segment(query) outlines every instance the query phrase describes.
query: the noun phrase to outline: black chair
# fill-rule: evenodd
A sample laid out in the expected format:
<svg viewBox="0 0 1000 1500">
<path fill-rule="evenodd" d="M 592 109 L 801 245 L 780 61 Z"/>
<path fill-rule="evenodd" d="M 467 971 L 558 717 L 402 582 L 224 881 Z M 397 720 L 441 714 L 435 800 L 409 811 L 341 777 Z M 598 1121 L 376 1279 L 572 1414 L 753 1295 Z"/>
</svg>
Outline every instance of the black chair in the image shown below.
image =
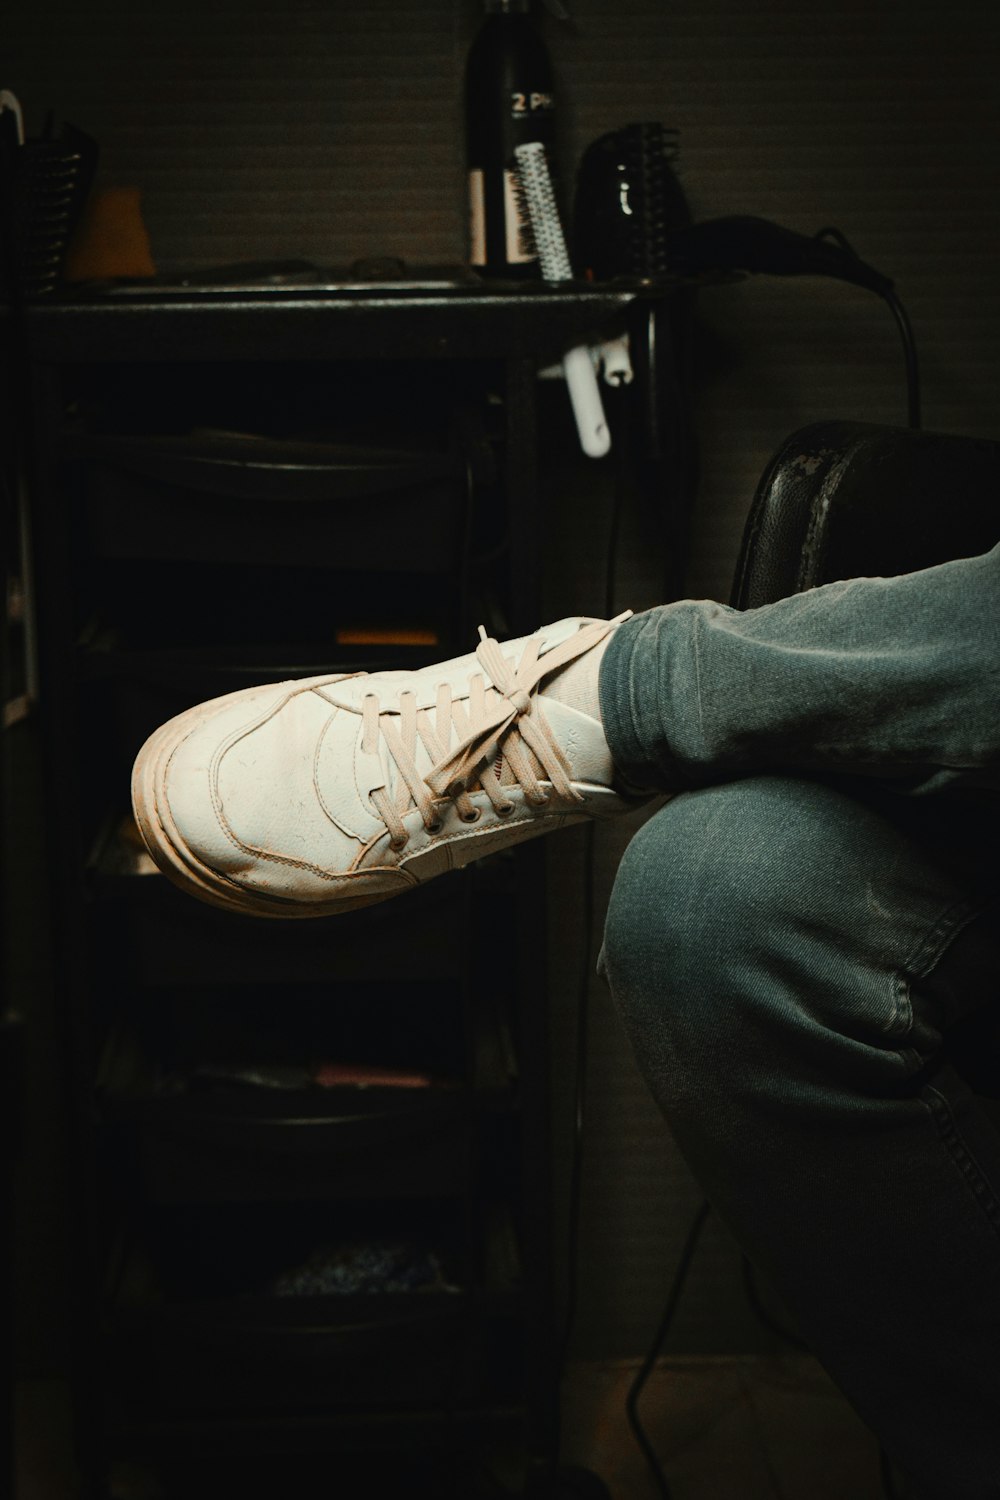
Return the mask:
<svg viewBox="0 0 1000 1500">
<path fill-rule="evenodd" d="M 826 582 L 861 576 L 892 576 L 989 550 L 1000 538 L 1000 442 L 833 420 L 805 427 L 785 440 L 762 475 L 746 524 L 730 602 L 740 609 L 753 608 Z"/>
<path fill-rule="evenodd" d="M 893 576 L 988 551 L 1000 540 L 1000 442 L 852 422 L 828 421 L 797 430 L 784 441 L 762 474 L 744 529 L 731 597 L 733 606 L 748 610 L 825 583 L 860 576 Z M 952 1032 L 948 1045 L 952 1060 L 1000 1121 L 1000 1017 L 991 1013 L 975 1015 Z M 769 1328 L 797 1344 L 798 1340 L 772 1321 L 760 1302 L 751 1263 L 743 1258 L 744 1281 L 751 1303 Z M 881 1455 L 883 1486 L 887 1497 L 898 1493 L 889 1461 Z"/>
</svg>

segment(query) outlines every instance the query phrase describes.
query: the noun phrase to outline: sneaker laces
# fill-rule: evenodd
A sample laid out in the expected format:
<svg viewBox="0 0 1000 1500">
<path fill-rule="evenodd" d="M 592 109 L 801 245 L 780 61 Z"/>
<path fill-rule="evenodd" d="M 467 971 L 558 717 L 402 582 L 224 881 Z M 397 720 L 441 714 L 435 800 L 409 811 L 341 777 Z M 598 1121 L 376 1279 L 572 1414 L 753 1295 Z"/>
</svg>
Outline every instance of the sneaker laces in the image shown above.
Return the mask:
<svg viewBox="0 0 1000 1500">
<path fill-rule="evenodd" d="M 629 612 L 608 621 L 594 619 L 540 657 L 541 638 L 529 637 L 515 669 L 498 644 L 480 625 L 476 656 L 483 670 L 470 676 L 467 702 L 455 699 L 449 682 L 438 684 L 435 708 L 418 709 L 414 691 L 400 692 L 397 709 L 384 710 L 377 693 L 367 693 L 362 700 L 362 752 L 377 756 L 380 736 L 398 770 L 396 797 L 384 786 L 371 790 L 370 799 L 389 832 L 392 849 L 403 849 L 410 836 L 402 817 L 415 804 L 428 833 L 440 831 L 440 802 L 453 801 L 461 818 L 470 824 L 479 820 L 482 809 L 471 800 L 470 789 L 484 790 L 497 816 L 508 816 L 516 807 L 498 776 L 482 775 L 482 768 L 502 751 L 509 769 L 529 804 L 542 807 L 553 796 L 569 802 L 583 802 L 584 796 L 572 785 L 570 764 L 545 717 L 535 691 L 540 681 L 597 645 Z M 431 771 L 421 774 L 416 761 L 418 740 L 431 761 Z"/>
</svg>

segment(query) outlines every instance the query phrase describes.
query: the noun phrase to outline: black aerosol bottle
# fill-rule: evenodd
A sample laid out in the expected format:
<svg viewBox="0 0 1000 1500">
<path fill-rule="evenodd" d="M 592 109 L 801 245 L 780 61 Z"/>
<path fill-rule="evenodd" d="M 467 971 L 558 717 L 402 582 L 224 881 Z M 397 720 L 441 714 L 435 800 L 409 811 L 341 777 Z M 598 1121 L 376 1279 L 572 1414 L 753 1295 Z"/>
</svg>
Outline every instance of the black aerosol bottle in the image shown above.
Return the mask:
<svg viewBox="0 0 1000 1500">
<path fill-rule="evenodd" d="M 471 264 L 485 275 L 517 279 L 538 274 L 538 262 L 532 240 L 526 205 L 519 191 L 514 166 L 514 147 L 539 140 L 551 158 L 554 135 L 554 106 L 552 68 L 547 48 L 534 28 L 529 15 L 530 0 L 485 0 L 486 17 L 469 51 L 466 74 L 466 115 Z"/>
</svg>

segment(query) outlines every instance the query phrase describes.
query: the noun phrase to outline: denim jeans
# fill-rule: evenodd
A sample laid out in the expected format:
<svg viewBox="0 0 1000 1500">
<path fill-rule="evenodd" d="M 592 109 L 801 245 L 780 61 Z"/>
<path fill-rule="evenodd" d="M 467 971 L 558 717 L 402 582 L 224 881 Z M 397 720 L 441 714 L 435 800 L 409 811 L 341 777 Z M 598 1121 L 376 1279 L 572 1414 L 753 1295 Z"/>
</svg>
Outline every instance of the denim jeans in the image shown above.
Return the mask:
<svg viewBox="0 0 1000 1500">
<path fill-rule="evenodd" d="M 611 894 L 602 964 L 645 1076 L 706 1196 L 781 1293 L 800 1331 L 921 1496 L 950 1500 L 1000 1498 L 1000 1139 L 983 1089 L 1000 1089 L 1000 939 L 997 837 L 1000 832 L 1000 547 L 989 554 L 902 577 L 830 585 L 744 614 L 705 601 L 671 604 L 625 621 L 612 639 L 601 665 L 601 711 L 616 764 L 628 781 L 674 794 L 639 831 L 626 851 Z"/>
</svg>

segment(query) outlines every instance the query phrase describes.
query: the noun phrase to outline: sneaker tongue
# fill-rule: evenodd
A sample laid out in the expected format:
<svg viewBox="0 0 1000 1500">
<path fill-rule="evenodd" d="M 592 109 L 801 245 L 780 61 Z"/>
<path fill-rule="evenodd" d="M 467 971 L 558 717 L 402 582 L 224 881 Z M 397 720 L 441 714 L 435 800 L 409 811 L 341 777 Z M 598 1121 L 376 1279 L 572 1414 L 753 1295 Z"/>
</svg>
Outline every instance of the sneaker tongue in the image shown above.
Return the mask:
<svg viewBox="0 0 1000 1500">
<path fill-rule="evenodd" d="M 601 722 L 590 715 L 543 692 L 541 696 L 542 710 L 548 724 L 568 761 L 572 780 L 611 787 L 614 775 L 614 766 Z"/>
<path fill-rule="evenodd" d="M 613 763 L 601 723 L 577 708 L 543 694 L 533 700 L 533 712 L 537 705 L 567 758 L 572 780 L 611 786 L 614 774 Z M 510 764 L 506 735 L 504 741 L 481 772 L 479 778 L 468 786 L 469 792 L 480 789 L 482 780 L 489 776 L 494 776 L 501 787 L 517 785 L 517 778 Z M 518 735 L 518 749 L 526 757 L 534 775 L 541 781 L 547 781 L 548 777 L 541 763 L 522 737 Z M 416 761 L 423 777 L 433 769 L 422 747 Z M 516 725 L 507 735 L 516 734 Z"/>
<path fill-rule="evenodd" d="M 557 700 L 600 722 L 599 687 L 599 670 L 606 640 L 590 648 L 543 680 L 541 691 L 546 701 Z"/>
<path fill-rule="evenodd" d="M 480 776 L 468 786 L 467 791 L 472 792 L 481 789 L 482 781 L 490 775 L 503 787 L 517 784 L 517 777 L 511 768 L 507 754 L 502 747 L 484 764 Z M 419 735 L 414 758 L 419 773 L 425 780 L 435 766 Z M 544 771 L 536 756 L 522 741 L 521 748 L 527 759 L 535 776 L 544 780 Z M 391 756 L 388 755 L 390 784 L 395 795 L 399 775 Z M 452 724 L 445 749 L 453 750 L 458 742 L 458 736 Z M 495 701 L 498 695 L 495 689 L 486 689 L 487 701 Z M 431 717 L 436 729 L 436 717 L 432 711 Z"/>
<path fill-rule="evenodd" d="M 470 792 L 479 789 L 482 779 L 491 775 L 502 788 L 517 785 L 517 778 L 510 764 L 509 758 L 502 746 L 493 759 L 489 766 L 485 767 L 481 779 L 469 787 Z M 522 742 L 521 748 L 527 759 L 536 778 L 545 780 L 545 774 L 540 762 L 527 745 Z"/>
</svg>

